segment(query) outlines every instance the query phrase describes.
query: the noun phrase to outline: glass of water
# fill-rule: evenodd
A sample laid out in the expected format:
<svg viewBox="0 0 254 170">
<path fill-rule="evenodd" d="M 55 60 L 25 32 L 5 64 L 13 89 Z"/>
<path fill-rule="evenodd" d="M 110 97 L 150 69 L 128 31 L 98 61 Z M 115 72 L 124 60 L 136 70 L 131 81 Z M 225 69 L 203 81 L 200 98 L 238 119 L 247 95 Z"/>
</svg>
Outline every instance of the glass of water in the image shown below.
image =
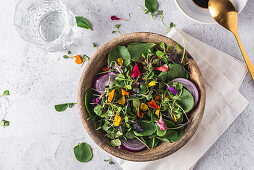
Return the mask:
<svg viewBox="0 0 254 170">
<path fill-rule="evenodd" d="M 14 19 L 14 23 L 19 33 L 24 40 L 31 43 L 36 45 L 42 48 L 44 48 L 50 51 L 58 51 L 65 50 L 68 46 L 72 44 L 74 38 L 74 34 L 73 29 L 76 24 L 74 15 L 70 11 L 61 0 L 21 0 L 18 4 L 16 8 Z"/>
</svg>

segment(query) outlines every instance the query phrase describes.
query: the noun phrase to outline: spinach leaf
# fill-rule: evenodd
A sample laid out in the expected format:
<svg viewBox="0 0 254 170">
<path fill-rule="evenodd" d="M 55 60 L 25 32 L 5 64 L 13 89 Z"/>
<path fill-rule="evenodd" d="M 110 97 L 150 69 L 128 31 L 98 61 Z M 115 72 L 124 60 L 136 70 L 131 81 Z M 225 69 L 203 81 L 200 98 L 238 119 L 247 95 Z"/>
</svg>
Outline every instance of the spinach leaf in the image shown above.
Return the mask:
<svg viewBox="0 0 254 170">
<path fill-rule="evenodd" d="M 157 0 L 145 0 L 145 5 L 149 12 L 153 13 L 153 12 L 157 11 L 158 7 Z"/>
<path fill-rule="evenodd" d="M 150 148 L 154 148 L 156 146 L 160 143 L 160 141 L 154 137 L 153 138 L 147 137 L 140 137 L 144 140 L 142 141 L 145 141 L 146 145 Z"/>
<path fill-rule="evenodd" d="M 91 148 L 87 143 L 83 142 L 84 143 L 81 143 L 74 147 L 74 154 L 77 160 L 81 162 L 87 162 L 91 160 L 93 156 Z"/>
<path fill-rule="evenodd" d="M 66 103 L 67 104 L 63 104 L 55 105 L 55 110 L 59 112 L 63 112 L 64 111 L 68 108 L 68 104 Z"/>
<path fill-rule="evenodd" d="M 127 50 L 129 51 L 131 58 L 133 61 L 137 61 L 137 59 L 141 56 L 142 56 L 143 53 L 146 52 L 147 49 L 151 49 L 157 44 L 153 43 L 132 43 L 128 45 Z"/>
<path fill-rule="evenodd" d="M 185 70 L 184 70 L 180 64 L 169 64 L 169 70 L 166 72 L 161 72 L 158 76 L 159 79 L 164 81 L 168 81 L 172 80 L 176 78 L 185 78 L 186 74 Z"/>
<path fill-rule="evenodd" d="M 94 114 L 92 105 L 89 103 L 92 103 L 93 95 L 93 90 L 91 88 L 87 89 L 87 90 L 84 97 L 84 102 L 85 108 L 90 116 L 92 117 L 96 114 Z"/>
<path fill-rule="evenodd" d="M 117 147 L 115 146 L 120 146 L 121 145 L 121 141 L 118 139 L 113 139 L 115 140 L 111 140 L 110 143 L 112 146 Z"/>
<path fill-rule="evenodd" d="M 129 65 L 130 64 L 131 56 L 126 47 L 124 46 L 119 46 L 110 51 L 108 56 L 108 60 L 107 61 L 109 66 L 114 60 L 117 64 L 117 59 L 119 58 L 123 58 L 125 62 L 124 61 L 125 65 Z"/>
<path fill-rule="evenodd" d="M 173 143 L 174 142 L 178 140 L 179 138 L 178 139 L 178 135 L 177 131 L 173 130 L 167 130 L 167 132 L 165 136 L 163 137 L 165 138 L 169 140 L 169 141 Z"/>
<path fill-rule="evenodd" d="M 132 132 L 137 136 L 149 136 L 153 134 L 155 132 L 156 128 L 155 124 L 153 123 L 151 123 L 141 122 L 141 128 L 144 129 L 142 132 L 138 132 L 134 131 Z"/>
<path fill-rule="evenodd" d="M 86 18 L 82 17 L 75 16 L 77 17 L 75 17 L 76 19 L 77 26 L 82 28 L 89 29 L 93 31 L 93 30 L 90 23 L 89 22 Z"/>
<path fill-rule="evenodd" d="M 179 96 L 179 100 L 177 100 L 177 102 L 182 108 L 186 113 L 190 112 L 194 106 L 194 99 L 192 95 L 187 89 L 183 88 L 182 94 Z"/>
</svg>

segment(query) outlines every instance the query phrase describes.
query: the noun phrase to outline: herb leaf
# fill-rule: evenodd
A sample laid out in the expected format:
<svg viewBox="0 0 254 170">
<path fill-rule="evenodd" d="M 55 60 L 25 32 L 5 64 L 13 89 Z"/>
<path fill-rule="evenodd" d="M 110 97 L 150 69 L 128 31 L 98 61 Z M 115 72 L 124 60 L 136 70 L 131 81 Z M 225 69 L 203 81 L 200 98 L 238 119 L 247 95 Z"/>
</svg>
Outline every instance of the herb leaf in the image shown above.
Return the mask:
<svg viewBox="0 0 254 170">
<path fill-rule="evenodd" d="M 0 124 L 0 126 L 7 127 L 5 126 L 9 126 L 10 122 L 9 124 L 9 121 L 5 120 L 2 120 Z"/>
<path fill-rule="evenodd" d="M 67 102 L 66 104 L 63 104 L 55 105 L 55 110 L 59 112 L 62 112 L 66 110 L 68 106 Z"/>
<path fill-rule="evenodd" d="M 91 160 L 93 156 L 91 148 L 87 143 L 83 142 L 84 143 L 81 143 L 74 147 L 74 154 L 77 160 L 81 162 L 87 162 Z"/>
<path fill-rule="evenodd" d="M 82 17 L 75 16 L 77 17 L 75 17 L 76 19 L 77 26 L 82 28 L 89 29 L 93 31 L 93 30 L 90 23 L 89 22 L 86 18 Z"/>
<path fill-rule="evenodd" d="M 157 0 L 145 0 L 145 5 L 149 12 L 153 13 L 153 12 L 157 11 L 158 7 Z"/>
<path fill-rule="evenodd" d="M 114 25 L 115 28 L 119 29 L 121 26 L 121 24 L 118 24 Z"/>
<path fill-rule="evenodd" d="M 5 90 L 1 96 L 0 97 L 6 95 L 10 95 L 9 90 Z"/>
<path fill-rule="evenodd" d="M 194 106 L 194 99 L 192 95 L 187 89 L 183 88 L 182 94 L 179 96 L 180 100 L 177 100 L 177 103 L 179 103 L 184 111 L 187 113 L 192 110 L 192 109 Z"/>
<path fill-rule="evenodd" d="M 118 139 L 113 139 L 115 140 L 111 140 L 110 143 L 112 146 L 117 147 L 115 146 L 120 146 L 121 145 L 121 141 Z"/>
</svg>

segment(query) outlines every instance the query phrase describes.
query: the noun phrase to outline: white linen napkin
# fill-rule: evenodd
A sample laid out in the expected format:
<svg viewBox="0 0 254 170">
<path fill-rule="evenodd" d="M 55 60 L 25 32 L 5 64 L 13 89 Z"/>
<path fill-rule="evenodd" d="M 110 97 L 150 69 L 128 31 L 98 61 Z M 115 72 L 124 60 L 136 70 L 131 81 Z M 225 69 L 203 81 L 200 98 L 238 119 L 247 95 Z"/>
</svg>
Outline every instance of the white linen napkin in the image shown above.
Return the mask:
<svg viewBox="0 0 254 170">
<path fill-rule="evenodd" d="M 181 31 L 174 29 L 173 28 L 167 36 L 171 38 L 183 46 L 183 38 L 185 42 L 186 49 L 195 60 L 199 66 L 202 74 L 205 80 L 207 97 L 206 98 L 206 105 L 203 118 L 197 131 L 191 139 L 183 147 L 173 154 L 159 160 L 146 162 L 138 162 L 128 161 L 117 158 L 115 158 L 120 165 L 125 170 L 133 170 L 133 166 L 137 170 L 149 170 L 153 169 L 160 170 L 187 170 L 194 166 L 196 163 L 223 133 L 241 112 L 245 109 L 249 102 L 240 94 L 238 90 L 247 72 L 247 69 L 244 63 L 227 54 L 200 41 Z"/>
</svg>

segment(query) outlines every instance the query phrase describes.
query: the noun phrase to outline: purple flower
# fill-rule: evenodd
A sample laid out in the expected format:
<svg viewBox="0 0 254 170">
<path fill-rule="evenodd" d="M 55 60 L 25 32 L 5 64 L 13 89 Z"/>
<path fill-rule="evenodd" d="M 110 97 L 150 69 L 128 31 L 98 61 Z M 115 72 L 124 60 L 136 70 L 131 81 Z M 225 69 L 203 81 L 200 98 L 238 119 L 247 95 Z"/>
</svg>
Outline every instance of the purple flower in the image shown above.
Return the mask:
<svg viewBox="0 0 254 170">
<path fill-rule="evenodd" d="M 120 66 L 116 64 L 115 65 L 114 67 L 117 71 L 118 69 L 118 71 L 121 75 L 123 72 Z"/>
<path fill-rule="evenodd" d="M 174 95 L 178 93 L 178 91 L 174 88 L 176 87 L 169 87 L 170 92 Z"/>
<path fill-rule="evenodd" d="M 93 98 L 92 101 L 92 106 L 94 107 L 99 103 L 100 99 L 100 97 L 96 97 L 98 98 Z"/>
<path fill-rule="evenodd" d="M 164 131 L 165 129 L 166 131 L 166 127 L 162 118 L 162 116 L 160 116 L 160 118 L 157 122 L 158 127 L 159 125 L 160 130 Z"/>
</svg>

